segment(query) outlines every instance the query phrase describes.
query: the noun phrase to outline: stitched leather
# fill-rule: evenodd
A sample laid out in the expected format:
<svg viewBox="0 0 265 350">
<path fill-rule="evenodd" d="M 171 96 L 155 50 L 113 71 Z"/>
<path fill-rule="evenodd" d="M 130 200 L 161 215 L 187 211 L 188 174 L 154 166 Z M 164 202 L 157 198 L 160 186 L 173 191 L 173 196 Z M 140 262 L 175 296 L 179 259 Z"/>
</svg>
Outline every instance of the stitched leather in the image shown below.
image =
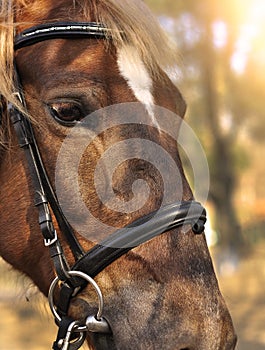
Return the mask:
<svg viewBox="0 0 265 350">
<path fill-rule="evenodd" d="M 93 22 L 83 22 L 79 23 L 65 22 L 59 22 L 55 23 L 50 23 L 37 26 L 33 27 L 22 32 L 16 36 L 14 44 L 14 49 L 16 50 L 45 40 L 58 39 L 75 39 L 84 37 L 85 38 L 105 38 L 107 33 L 110 31 L 101 24 Z"/>
</svg>

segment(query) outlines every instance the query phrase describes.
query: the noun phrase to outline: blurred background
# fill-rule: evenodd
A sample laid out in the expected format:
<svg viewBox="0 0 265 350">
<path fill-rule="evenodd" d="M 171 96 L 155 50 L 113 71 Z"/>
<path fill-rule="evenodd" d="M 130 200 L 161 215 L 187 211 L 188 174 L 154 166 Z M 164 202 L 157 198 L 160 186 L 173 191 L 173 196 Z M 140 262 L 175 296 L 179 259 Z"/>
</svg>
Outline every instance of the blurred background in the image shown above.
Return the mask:
<svg viewBox="0 0 265 350">
<path fill-rule="evenodd" d="M 264 161 L 265 153 L 265 32 L 265 0 L 146 0 L 149 5 L 157 15 L 161 24 L 169 33 L 177 45 L 180 53 L 178 71 L 175 80 L 189 105 L 186 120 L 192 127 L 202 143 L 208 159 L 211 179 L 207 206 L 209 217 L 207 235 L 221 289 L 231 312 L 239 340 L 237 350 L 258 350 L 265 349 L 265 169 Z"/>
<path fill-rule="evenodd" d="M 145 0 L 178 46 L 179 54 L 177 72 L 174 78 L 189 105 L 186 120 L 192 127 L 202 143 L 208 158 L 211 180 L 209 195 L 207 206 L 209 217 L 207 235 L 221 289 L 231 312 L 239 339 L 237 350 L 258 350 L 265 349 L 265 182 L 265 91 L 265 0 Z M 45 303 L 35 296 L 34 288 L 28 288 L 28 280 L 18 278 L 5 264 L 0 264 L 0 281 L 1 285 L 0 302 L 0 350 L 44 350 L 49 349 L 56 331 L 52 320 L 43 310 Z M 32 333 L 36 334 L 36 338 L 32 337 Z"/>
</svg>

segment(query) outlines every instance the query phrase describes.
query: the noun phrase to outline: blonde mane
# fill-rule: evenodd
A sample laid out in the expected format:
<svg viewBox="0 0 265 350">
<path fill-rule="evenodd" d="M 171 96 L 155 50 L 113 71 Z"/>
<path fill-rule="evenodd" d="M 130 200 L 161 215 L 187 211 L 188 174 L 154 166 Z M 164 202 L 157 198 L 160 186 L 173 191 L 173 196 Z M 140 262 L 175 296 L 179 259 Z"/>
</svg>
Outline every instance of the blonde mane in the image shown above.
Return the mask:
<svg viewBox="0 0 265 350">
<path fill-rule="evenodd" d="M 159 73 L 162 68 L 164 70 L 173 67 L 176 62 L 176 52 L 173 44 L 161 28 L 157 20 L 147 7 L 142 0 L 74 0 L 72 5 L 74 10 L 82 11 L 84 16 L 88 18 L 93 15 L 95 20 L 103 23 L 112 30 L 112 41 L 116 47 L 121 47 L 124 45 L 132 45 L 140 54 L 146 66 L 154 76 L 159 77 Z M 14 19 L 21 15 L 21 11 L 31 15 L 35 24 L 42 21 L 41 16 L 49 11 L 49 7 L 54 6 L 54 1 L 48 0 L 2 0 L 0 4 L 0 93 L 5 100 L 13 102 L 19 109 L 23 109 L 12 95 L 14 90 L 13 83 L 13 66 L 14 52 L 13 48 L 14 34 L 17 26 L 30 26 L 28 23 L 30 16 L 25 16 L 27 23 L 17 23 Z M 40 18 L 33 18 L 39 14 Z M 34 9 L 34 13 L 31 13 L 31 9 Z"/>
</svg>

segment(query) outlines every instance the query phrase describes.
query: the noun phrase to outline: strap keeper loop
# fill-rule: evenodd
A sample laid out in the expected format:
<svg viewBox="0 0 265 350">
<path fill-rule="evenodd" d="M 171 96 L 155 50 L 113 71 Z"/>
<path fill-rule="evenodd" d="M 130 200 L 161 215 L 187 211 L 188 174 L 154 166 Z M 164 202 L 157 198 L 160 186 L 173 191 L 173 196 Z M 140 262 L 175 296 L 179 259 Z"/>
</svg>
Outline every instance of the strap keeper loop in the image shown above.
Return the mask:
<svg viewBox="0 0 265 350">
<path fill-rule="evenodd" d="M 49 247 L 55 243 L 57 242 L 58 238 L 56 230 L 54 232 L 54 237 L 50 239 L 51 238 L 47 239 L 49 238 L 44 238 L 44 243 L 45 247 Z"/>
</svg>

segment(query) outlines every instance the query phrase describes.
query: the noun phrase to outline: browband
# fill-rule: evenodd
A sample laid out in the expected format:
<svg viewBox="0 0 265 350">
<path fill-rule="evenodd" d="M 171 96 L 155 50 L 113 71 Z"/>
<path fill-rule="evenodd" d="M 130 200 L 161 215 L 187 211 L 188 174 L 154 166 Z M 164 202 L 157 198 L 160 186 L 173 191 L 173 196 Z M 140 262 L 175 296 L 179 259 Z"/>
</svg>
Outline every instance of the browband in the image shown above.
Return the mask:
<svg viewBox="0 0 265 350">
<path fill-rule="evenodd" d="M 14 46 L 15 50 L 32 45 L 39 42 L 52 39 L 77 39 L 83 37 L 90 38 L 104 38 L 111 35 L 111 30 L 105 27 L 103 24 L 95 22 L 82 22 L 78 23 L 70 22 L 56 22 L 54 23 L 50 23 L 38 25 L 25 30 L 19 34 L 15 37 Z"/>
</svg>

